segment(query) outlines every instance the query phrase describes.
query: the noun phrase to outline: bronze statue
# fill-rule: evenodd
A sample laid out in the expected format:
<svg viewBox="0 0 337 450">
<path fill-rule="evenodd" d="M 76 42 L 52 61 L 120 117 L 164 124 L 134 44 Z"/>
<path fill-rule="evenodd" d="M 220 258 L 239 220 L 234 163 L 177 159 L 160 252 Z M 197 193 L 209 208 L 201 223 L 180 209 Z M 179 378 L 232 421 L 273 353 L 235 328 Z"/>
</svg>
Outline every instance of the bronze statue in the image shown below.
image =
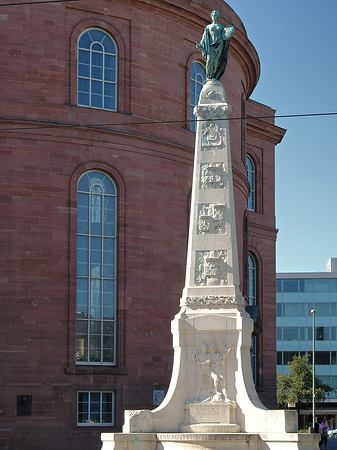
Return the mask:
<svg viewBox="0 0 337 450">
<path fill-rule="evenodd" d="M 235 31 L 234 26 L 230 25 L 225 27 L 218 23 L 219 15 L 220 14 L 216 11 L 211 12 L 212 24 L 206 26 L 201 41 L 195 46 L 202 49 L 202 54 L 203 58 L 206 62 L 206 75 L 208 79 L 219 79 L 224 73 L 226 68 L 229 48 L 230 44 L 230 39 Z"/>
</svg>

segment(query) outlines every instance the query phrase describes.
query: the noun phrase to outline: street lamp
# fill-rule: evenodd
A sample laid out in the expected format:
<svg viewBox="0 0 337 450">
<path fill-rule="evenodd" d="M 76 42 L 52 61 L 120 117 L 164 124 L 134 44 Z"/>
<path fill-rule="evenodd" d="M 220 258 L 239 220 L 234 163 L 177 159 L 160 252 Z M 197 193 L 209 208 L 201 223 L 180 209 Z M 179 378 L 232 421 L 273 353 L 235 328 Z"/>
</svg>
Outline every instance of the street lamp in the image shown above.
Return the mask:
<svg viewBox="0 0 337 450">
<path fill-rule="evenodd" d="M 313 325 L 312 340 L 313 338 L 312 346 L 313 350 L 312 351 L 312 365 L 313 369 L 312 384 L 312 391 L 313 389 L 312 396 L 312 422 L 313 434 L 315 431 L 315 313 L 315 309 L 312 309 L 311 312 L 313 316 Z"/>
</svg>

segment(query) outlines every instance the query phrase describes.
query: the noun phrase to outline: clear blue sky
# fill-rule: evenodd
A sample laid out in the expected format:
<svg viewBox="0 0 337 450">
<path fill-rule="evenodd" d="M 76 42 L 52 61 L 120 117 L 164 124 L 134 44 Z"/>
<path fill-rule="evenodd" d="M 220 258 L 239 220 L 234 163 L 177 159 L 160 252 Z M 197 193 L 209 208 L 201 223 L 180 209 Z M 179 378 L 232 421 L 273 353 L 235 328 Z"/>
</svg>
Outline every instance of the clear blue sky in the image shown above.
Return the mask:
<svg viewBox="0 0 337 450">
<path fill-rule="evenodd" d="M 337 112 L 337 0 L 236 0 L 227 0 L 228 4 L 238 15 L 245 25 L 249 39 L 259 54 L 261 66 L 261 74 L 259 82 L 250 98 L 274 108 L 279 115 L 333 112 Z M 277 272 L 313 272 L 326 271 L 326 264 L 330 256 L 337 257 L 337 174 L 337 116 L 307 118 L 277 119 L 276 124 L 288 130 L 282 142 L 276 148 L 276 215 L 278 232 L 277 249 Z"/>
</svg>

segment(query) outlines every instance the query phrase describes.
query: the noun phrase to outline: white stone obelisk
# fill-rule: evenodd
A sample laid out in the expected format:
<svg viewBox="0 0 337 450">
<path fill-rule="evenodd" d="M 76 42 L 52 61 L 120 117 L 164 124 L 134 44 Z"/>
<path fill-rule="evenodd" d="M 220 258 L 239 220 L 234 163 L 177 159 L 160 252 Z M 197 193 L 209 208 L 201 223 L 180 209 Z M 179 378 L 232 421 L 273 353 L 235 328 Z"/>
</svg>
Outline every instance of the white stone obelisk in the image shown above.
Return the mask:
<svg viewBox="0 0 337 450">
<path fill-rule="evenodd" d="M 217 450 L 233 449 L 237 450 L 294 449 L 312 450 L 317 447 L 317 439 L 297 434 L 297 416 L 295 411 L 269 411 L 262 405 L 256 393 L 251 371 L 250 351 L 253 323 L 244 308 L 245 303 L 240 291 L 230 144 L 228 118 L 232 109 L 227 103 L 223 85 L 218 80 L 208 80 L 203 87 L 195 114 L 199 120 L 197 124 L 189 237 L 185 286 L 180 304 L 180 311 L 172 322 L 174 361 L 171 382 L 166 397 L 160 406 L 154 410 L 126 411 L 123 433 L 102 434 L 103 450 L 142 449 L 146 450 L 211 448 Z"/>
</svg>

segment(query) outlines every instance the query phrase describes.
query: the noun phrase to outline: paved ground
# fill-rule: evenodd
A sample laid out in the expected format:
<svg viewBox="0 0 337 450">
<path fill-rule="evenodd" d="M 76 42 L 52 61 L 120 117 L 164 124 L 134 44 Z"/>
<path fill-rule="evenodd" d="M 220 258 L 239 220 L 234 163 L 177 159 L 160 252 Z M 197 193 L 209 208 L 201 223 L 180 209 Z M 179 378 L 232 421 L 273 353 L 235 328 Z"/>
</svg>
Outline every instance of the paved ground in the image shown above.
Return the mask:
<svg viewBox="0 0 337 450">
<path fill-rule="evenodd" d="M 328 446 L 329 450 L 337 450 L 337 439 L 328 439 Z"/>
</svg>

